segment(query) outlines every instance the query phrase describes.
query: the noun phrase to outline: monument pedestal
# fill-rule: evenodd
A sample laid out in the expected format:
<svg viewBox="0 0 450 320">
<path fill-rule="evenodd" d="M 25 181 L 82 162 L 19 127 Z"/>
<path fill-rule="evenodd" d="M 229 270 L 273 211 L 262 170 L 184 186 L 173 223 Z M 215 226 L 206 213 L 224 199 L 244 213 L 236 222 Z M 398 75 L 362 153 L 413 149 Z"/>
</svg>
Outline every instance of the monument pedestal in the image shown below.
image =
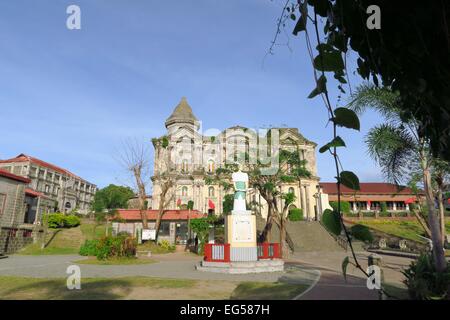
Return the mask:
<svg viewBox="0 0 450 320">
<path fill-rule="evenodd" d="M 233 210 L 231 215 L 226 216 L 225 221 L 225 242 L 230 244 L 230 261 L 235 262 L 242 261 L 246 262 L 258 260 L 257 251 L 256 228 L 256 216 L 251 213 L 251 211 L 237 211 Z"/>
</svg>

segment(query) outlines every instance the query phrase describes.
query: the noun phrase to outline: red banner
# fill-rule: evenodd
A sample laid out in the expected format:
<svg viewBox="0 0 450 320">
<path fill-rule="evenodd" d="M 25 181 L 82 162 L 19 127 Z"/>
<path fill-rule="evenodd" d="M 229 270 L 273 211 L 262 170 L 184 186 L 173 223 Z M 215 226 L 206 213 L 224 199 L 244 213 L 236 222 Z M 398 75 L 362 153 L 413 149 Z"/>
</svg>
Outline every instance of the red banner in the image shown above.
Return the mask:
<svg viewBox="0 0 450 320">
<path fill-rule="evenodd" d="M 181 205 L 181 199 L 178 199 L 177 202 L 177 206 L 180 207 Z"/>
<path fill-rule="evenodd" d="M 214 202 L 213 202 L 210 200 L 209 199 L 208 206 L 209 204 L 209 209 L 215 209 L 215 205 Z"/>
<path fill-rule="evenodd" d="M 403 202 L 406 204 L 410 204 L 415 202 L 416 201 L 415 197 L 411 197 L 413 198 L 409 198 Z"/>
</svg>

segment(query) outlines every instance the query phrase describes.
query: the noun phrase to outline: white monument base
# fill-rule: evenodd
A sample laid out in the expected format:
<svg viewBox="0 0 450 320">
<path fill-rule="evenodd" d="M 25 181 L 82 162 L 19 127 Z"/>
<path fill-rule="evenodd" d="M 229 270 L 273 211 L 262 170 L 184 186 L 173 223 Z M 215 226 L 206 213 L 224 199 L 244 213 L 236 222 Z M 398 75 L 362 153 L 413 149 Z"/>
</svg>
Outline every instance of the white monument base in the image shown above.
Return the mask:
<svg viewBox="0 0 450 320">
<path fill-rule="evenodd" d="M 237 274 L 263 273 L 266 272 L 284 272 L 284 261 L 280 259 L 268 259 L 266 260 L 262 260 L 247 262 L 215 262 L 201 261 L 201 263 L 196 266 L 196 270 L 206 272 Z"/>
<path fill-rule="evenodd" d="M 257 253 L 256 228 L 256 216 L 251 214 L 253 213 L 248 210 L 233 210 L 231 215 L 226 216 L 225 223 L 225 242 L 230 244 L 230 260 L 233 262 L 249 262 L 258 260 Z"/>
</svg>

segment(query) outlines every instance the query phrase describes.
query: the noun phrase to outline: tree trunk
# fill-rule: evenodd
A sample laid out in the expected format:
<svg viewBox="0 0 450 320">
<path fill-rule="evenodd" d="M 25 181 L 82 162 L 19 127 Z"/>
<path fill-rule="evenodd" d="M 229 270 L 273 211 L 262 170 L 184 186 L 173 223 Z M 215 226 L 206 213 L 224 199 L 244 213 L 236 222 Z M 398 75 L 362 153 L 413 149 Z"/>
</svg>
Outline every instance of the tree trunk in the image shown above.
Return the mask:
<svg viewBox="0 0 450 320">
<path fill-rule="evenodd" d="M 263 231 L 260 237 L 260 241 L 261 243 L 265 242 L 270 241 L 270 234 L 273 222 L 273 208 L 272 203 L 268 201 L 268 212 L 267 221 Z"/>
<path fill-rule="evenodd" d="M 431 238 L 432 237 L 431 232 L 426 222 L 422 216 L 420 214 L 418 209 L 414 209 L 413 212 L 420 225 L 422 226 L 426 233 L 429 238 Z"/>
<path fill-rule="evenodd" d="M 426 196 L 428 211 L 428 220 L 432 238 L 433 248 L 433 252 L 435 260 L 436 266 L 436 270 L 439 272 L 443 272 L 446 268 L 447 263 L 445 258 L 443 246 L 441 239 L 441 234 L 434 208 L 434 198 L 431 185 L 431 174 L 428 166 L 425 164 L 423 172 L 424 187 Z"/>
<path fill-rule="evenodd" d="M 285 239 L 285 232 L 286 234 L 285 225 L 285 220 L 283 216 L 281 214 L 280 219 L 280 256 L 282 259 L 284 255 L 284 245 L 286 240 Z"/>
<path fill-rule="evenodd" d="M 141 169 L 140 171 L 139 167 L 135 167 L 134 170 L 134 174 L 137 186 L 138 186 L 138 190 L 139 206 L 140 214 L 143 226 L 144 229 L 148 229 L 148 219 L 146 209 L 147 209 L 145 204 L 146 202 L 146 196 L 145 185 L 142 180 L 141 173 Z"/>
<path fill-rule="evenodd" d="M 445 210 L 443 202 L 444 201 L 443 196 L 443 194 L 441 186 L 439 186 L 438 191 L 438 199 L 439 205 L 438 203 L 440 222 L 441 241 L 444 246 L 445 243 L 446 234 L 445 221 Z"/>
</svg>

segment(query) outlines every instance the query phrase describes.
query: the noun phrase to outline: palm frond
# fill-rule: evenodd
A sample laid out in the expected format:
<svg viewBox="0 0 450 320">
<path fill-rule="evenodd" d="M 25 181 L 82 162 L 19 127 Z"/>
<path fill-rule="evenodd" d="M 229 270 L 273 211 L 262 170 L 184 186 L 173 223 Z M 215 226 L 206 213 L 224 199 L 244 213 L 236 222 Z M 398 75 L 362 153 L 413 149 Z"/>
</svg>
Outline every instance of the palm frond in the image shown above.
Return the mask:
<svg viewBox="0 0 450 320">
<path fill-rule="evenodd" d="M 398 184 L 408 178 L 410 169 L 411 160 L 414 160 L 417 154 L 417 146 L 413 136 L 406 129 L 396 127 L 391 124 L 382 124 L 371 129 L 366 136 L 365 141 L 368 148 L 368 155 L 372 158 L 379 164 L 386 179 L 391 182 Z"/>
<path fill-rule="evenodd" d="M 380 88 L 372 84 L 364 84 L 357 87 L 353 93 L 347 106 L 350 109 L 354 111 L 358 114 L 364 113 L 367 109 L 372 108 L 380 113 L 388 120 L 393 120 L 398 121 L 400 118 L 400 111 L 397 106 L 399 97 L 398 94 L 385 87 Z"/>
</svg>

